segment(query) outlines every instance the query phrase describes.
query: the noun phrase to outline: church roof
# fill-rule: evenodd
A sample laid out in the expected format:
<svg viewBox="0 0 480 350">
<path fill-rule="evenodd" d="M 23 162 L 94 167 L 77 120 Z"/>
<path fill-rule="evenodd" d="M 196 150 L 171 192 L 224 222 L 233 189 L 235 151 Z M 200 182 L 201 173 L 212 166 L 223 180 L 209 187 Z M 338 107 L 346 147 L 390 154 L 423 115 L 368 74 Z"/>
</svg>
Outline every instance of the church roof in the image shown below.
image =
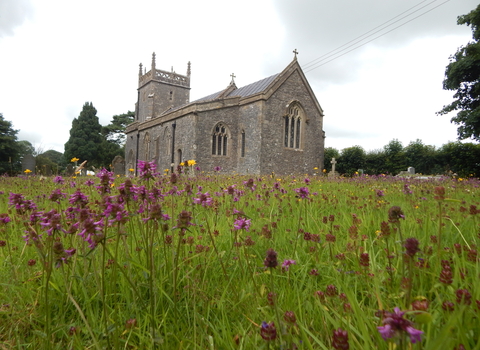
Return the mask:
<svg viewBox="0 0 480 350">
<path fill-rule="evenodd" d="M 258 81 L 240 88 L 234 90 L 227 95 L 222 97 L 232 97 L 234 96 L 247 97 L 263 91 L 270 85 L 279 74 L 276 74 Z M 215 100 L 221 96 L 225 90 L 223 90 L 212 94 L 196 100 L 191 102 L 199 102 Z"/>
</svg>

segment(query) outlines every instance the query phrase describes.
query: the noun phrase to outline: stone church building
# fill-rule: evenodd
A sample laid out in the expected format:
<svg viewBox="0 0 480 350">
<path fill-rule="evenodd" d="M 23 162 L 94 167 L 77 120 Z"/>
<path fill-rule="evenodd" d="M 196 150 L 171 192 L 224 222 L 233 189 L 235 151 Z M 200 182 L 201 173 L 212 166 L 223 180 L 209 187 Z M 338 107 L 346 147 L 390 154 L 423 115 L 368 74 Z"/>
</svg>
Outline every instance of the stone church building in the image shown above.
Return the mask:
<svg viewBox="0 0 480 350">
<path fill-rule="evenodd" d="M 160 172 L 166 169 L 174 170 L 181 161 L 194 160 L 201 169 L 207 172 L 213 171 L 215 167 L 221 167 L 221 172 L 245 174 L 269 174 L 273 172 L 280 175 L 297 174 L 310 174 L 323 168 L 324 150 L 323 111 L 297 61 L 296 52 L 292 62 L 281 72 L 238 89 L 233 79 L 225 89 L 192 102 L 189 101 L 191 70 L 189 62 L 186 75 L 156 69 L 155 52 L 152 57 L 151 70 L 147 72 L 140 63 L 138 93 L 134 122 L 127 127 L 126 158 L 126 169 L 136 169 L 137 160 L 155 161 Z"/>
</svg>

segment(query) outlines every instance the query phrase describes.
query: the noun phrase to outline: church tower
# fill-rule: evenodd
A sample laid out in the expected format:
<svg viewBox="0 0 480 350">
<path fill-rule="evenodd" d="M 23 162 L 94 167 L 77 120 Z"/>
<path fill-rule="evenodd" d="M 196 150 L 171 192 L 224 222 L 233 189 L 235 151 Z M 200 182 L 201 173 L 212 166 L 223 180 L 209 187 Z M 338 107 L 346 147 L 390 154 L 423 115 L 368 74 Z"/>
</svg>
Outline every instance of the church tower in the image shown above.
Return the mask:
<svg viewBox="0 0 480 350">
<path fill-rule="evenodd" d="M 189 61 L 187 68 L 187 75 L 176 74 L 173 70 L 173 66 L 171 72 L 156 69 L 155 52 L 152 56 L 151 70 L 147 72 L 143 68 L 142 64 L 140 64 L 139 71 L 138 100 L 137 98 L 135 121 L 143 122 L 159 116 L 179 106 L 189 103 L 190 83 L 191 68 Z"/>
</svg>

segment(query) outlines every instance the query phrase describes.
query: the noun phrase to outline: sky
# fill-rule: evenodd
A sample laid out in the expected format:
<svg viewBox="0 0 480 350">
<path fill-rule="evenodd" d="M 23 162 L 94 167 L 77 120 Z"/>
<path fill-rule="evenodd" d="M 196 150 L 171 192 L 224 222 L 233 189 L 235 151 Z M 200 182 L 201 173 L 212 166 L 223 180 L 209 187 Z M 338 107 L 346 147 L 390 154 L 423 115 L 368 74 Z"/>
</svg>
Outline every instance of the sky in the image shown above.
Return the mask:
<svg viewBox="0 0 480 350">
<path fill-rule="evenodd" d="M 18 139 L 30 141 L 39 151 L 52 149 L 63 152 L 73 120 L 78 117 L 85 102 L 92 102 L 102 125 L 107 125 L 113 116 L 134 110 L 137 95 L 139 63 L 150 69 L 152 53 L 156 52 L 156 68 L 186 74 L 187 62 L 191 62 L 191 101 L 224 89 L 230 83 L 233 72 L 238 88 L 280 72 L 292 61 L 294 48 L 299 52 L 297 58 L 324 112 L 325 147 L 333 147 L 339 150 L 358 145 L 369 151 L 381 149 L 395 138 L 405 146 L 418 139 L 437 148 L 448 142 L 457 140 L 457 126 L 449 121 L 453 115 L 439 116 L 435 113 L 453 101 L 453 91 L 442 90 L 445 69 L 452 54 L 472 39 L 470 27 L 457 25 L 457 17 L 477 8 L 478 0 L 258 0 L 177 0 L 173 1 L 137 0 L 0 0 L 0 113 L 19 130 Z"/>
</svg>

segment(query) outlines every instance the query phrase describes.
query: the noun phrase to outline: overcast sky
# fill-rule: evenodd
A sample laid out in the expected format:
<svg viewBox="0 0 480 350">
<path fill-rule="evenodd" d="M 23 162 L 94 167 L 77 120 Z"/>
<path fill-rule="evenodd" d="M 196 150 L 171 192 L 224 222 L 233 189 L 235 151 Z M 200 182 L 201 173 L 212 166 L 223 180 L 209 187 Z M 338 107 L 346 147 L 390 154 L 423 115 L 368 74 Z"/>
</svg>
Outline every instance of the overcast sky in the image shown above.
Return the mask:
<svg viewBox="0 0 480 350">
<path fill-rule="evenodd" d="M 78 117 L 85 102 L 92 102 L 102 125 L 108 125 L 113 115 L 133 111 L 137 95 L 139 62 L 150 69 L 152 51 L 156 53 L 156 68 L 186 74 L 187 62 L 191 61 L 192 72 L 190 97 L 192 101 L 225 88 L 231 80 L 230 74 L 234 73 L 236 85 L 240 87 L 282 71 L 292 61 L 294 48 L 298 50 L 298 59 L 325 114 L 326 147 L 341 149 L 357 145 L 362 146 L 366 151 L 380 149 L 393 139 L 398 139 L 406 146 L 417 139 L 438 147 L 457 138 L 456 126 L 450 123 L 451 116 L 436 116 L 435 112 L 452 101 L 453 92 L 441 90 L 445 68 L 457 48 L 471 40 L 471 28 L 456 25 L 457 17 L 475 9 L 479 0 L 245 0 L 241 1 L 185 0 L 166 1 L 140 0 L 0 0 L 0 113 L 19 130 L 19 140 L 28 140 L 38 148 L 63 152 L 73 119 Z"/>
</svg>

